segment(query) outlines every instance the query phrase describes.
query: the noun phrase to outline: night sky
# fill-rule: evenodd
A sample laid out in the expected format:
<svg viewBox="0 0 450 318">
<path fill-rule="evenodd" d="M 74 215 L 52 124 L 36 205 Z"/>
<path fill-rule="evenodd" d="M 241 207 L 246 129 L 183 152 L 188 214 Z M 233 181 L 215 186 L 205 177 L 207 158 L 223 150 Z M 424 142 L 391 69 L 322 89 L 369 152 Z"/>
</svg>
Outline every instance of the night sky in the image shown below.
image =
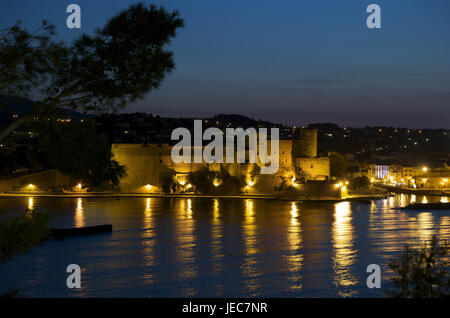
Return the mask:
<svg viewBox="0 0 450 318">
<path fill-rule="evenodd" d="M 357 127 L 376 125 L 417 128 L 450 128 L 450 0 L 339 0 L 297 0 L 287 1 L 265 0 L 252 1 L 230 0 L 167 0 L 150 2 L 171 9 L 178 9 L 186 24 L 171 45 L 175 54 L 176 69 L 164 82 L 160 90 L 150 93 L 147 98 L 125 108 L 126 112 L 142 111 L 165 116 L 209 116 L 220 113 L 236 113 L 292 125 L 304 125 L 315 122 L 334 122 L 340 125 Z M 84 32 L 89 33 L 120 10 L 137 1 L 113 0 L 103 1 L 5 0 L 0 2 L 0 28 L 6 28 L 20 18 L 26 27 L 37 28 L 41 19 L 46 18 L 56 25 L 59 37 L 68 41 Z M 71 3 L 80 4 L 82 12 L 82 31 L 66 29 L 66 6 Z M 366 6 L 371 3 L 379 4 L 382 9 L 382 29 L 372 31 L 366 27 Z"/>
</svg>

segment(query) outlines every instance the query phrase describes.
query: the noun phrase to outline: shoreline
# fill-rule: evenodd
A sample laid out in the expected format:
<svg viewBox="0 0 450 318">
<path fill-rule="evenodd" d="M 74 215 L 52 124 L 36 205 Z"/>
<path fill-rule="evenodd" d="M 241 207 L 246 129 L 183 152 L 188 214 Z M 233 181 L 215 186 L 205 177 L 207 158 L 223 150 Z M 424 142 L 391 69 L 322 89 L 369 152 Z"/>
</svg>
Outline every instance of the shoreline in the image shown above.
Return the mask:
<svg viewBox="0 0 450 318">
<path fill-rule="evenodd" d="M 22 193 L 0 193 L 0 198 L 17 197 L 31 197 L 66 198 L 91 198 L 95 197 L 116 198 L 137 197 L 148 198 L 216 198 L 239 199 L 261 199 L 270 200 L 293 201 L 316 202 L 336 202 L 351 201 L 364 203 L 368 203 L 373 200 L 378 200 L 386 198 L 388 196 L 379 194 L 375 195 L 352 195 L 342 198 L 324 197 L 314 196 L 293 198 L 295 197 L 285 197 L 278 195 L 270 194 L 220 195 L 194 194 L 158 194 L 152 193 L 148 194 L 144 193 L 68 193 L 54 194 L 34 192 L 25 193 L 21 192 Z"/>
</svg>

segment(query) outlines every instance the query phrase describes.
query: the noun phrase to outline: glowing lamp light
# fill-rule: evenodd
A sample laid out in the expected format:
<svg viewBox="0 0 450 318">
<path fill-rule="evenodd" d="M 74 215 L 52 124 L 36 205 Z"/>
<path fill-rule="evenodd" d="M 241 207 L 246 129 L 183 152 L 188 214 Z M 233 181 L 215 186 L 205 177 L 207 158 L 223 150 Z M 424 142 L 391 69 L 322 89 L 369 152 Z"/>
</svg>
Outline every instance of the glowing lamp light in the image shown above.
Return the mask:
<svg viewBox="0 0 450 318">
<path fill-rule="evenodd" d="M 35 185 L 31 184 L 30 183 L 27 187 L 27 189 L 32 190 L 36 189 L 35 188 Z"/>
<path fill-rule="evenodd" d="M 152 189 L 152 185 L 148 184 L 146 185 L 145 186 L 146 191 L 147 190 L 151 190 Z"/>
<path fill-rule="evenodd" d="M 213 181 L 213 185 L 216 187 L 218 187 L 220 185 L 220 181 L 216 179 Z"/>
<path fill-rule="evenodd" d="M 428 171 L 428 167 L 423 167 L 422 170 L 423 172 L 427 172 Z"/>
<path fill-rule="evenodd" d="M 179 184 L 183 186 L 185 185 L 185 181 L 180 181 Z"/>
<path fill-rule="evenodd" d="M 252 181 L 248 181 L 247 185 L 248 187 L 252 187 L 254 184 L 254 182 Z"/>
<path fill-rule="evenodd" d="M 193 186 L 189 183 L 190 184 L 187 184 L 186 188 L 188 189 L 192 187 Z"/>
<path fill-rule="evenodd" d="M 80 182 L 77 186 L 77 187 L 80 191 L 82 189 L 82 185 Z"/>
</svg>

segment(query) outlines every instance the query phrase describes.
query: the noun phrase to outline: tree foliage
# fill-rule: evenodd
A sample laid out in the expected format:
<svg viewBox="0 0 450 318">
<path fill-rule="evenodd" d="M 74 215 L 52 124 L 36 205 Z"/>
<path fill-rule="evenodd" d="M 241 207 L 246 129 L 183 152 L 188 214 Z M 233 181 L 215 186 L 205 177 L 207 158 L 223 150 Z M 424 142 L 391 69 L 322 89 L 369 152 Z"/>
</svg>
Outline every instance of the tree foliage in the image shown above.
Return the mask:
<svg viewBox="0 0 450 318">
<path fill-rule="evenodd" d="M 54 27 L 44 20 L 40 29 L 30 32 L 22 28 L 20 22 L 8 29 L 0 32 L 0 95 L 7 95 L 29 97 L 38 102 L 32 114 L 14 122 L 13 125 L 0 134 L 0 140 L 4 138 L 25 121 L 32 116 L 45 114 L 54 110 L 67 107 L 84 111 L 96 111 L 115 110 L 123 107 L 128 103 L 144 97 L 147 93 L 158 88 L 163 80 L 174 68 L 173 53 L 166 47 L 176 35 L 176 30 L 184 25 L 177 11 L 169 12 L 161 7 L 139 3 L 131 6 L 110 19 L 103 28 L 97 29 L 93 35 L 83 34 L 70 45 L 54 40 L 55 33 Z"/>
<path fill-rule="evenodd" d="M 56 168 L 81 180 L 88 187 L 92 189 L 103 190 L 112 189 L 117 187 L 121 177 L 125 176 L 125 167 L 121 165 L 114 159 L 106 136 L 99 134 L 93 120 L 87 120 L 82 123 L 78 122 L 61 123 L 57 122 L 48 122 L 40 128 L 39 145 L 44 156 L 49 165 Z"/>
<path fill-rule="evenodd" d="M 355 178 L 350 181 L 350 189 L 354 190 L 361 189 L 366 189 L 370 187 L 370 180 L 365 176 L 361 176 Z"/>
<path fill-rule="evenodd" d="M 448 257 L 449 247 L 448 243 L 444 241 L 440 244 L 436 236 L 433 236 L 429 243 L 423 243 L 420 248 L 415 250 L 406 246 L 404 253 L 397 259 L 389 263 L 390 269 L 395 273 L 391 279 L 397 290 L 388 292 L 389 296 L 396 297 L 433 298 L 450 296 L 450 282 Z"/>
<path fill-rule="evenodd" d="M 330 173 L 332 177 L 339 178 L 344 177 L 347 170 L 348 162 L 345 158 L 345 157 L 339 154 L 335 153 L 334 153 L 329 156 L 330 161 Z"/>
<path fill-rule="evenodd" d="M 41 212 L 34 211 L 32 212 L 27 212 L 24 214 L 19 216 L 8 218 L 4 218 L 0 216 L 0 263 L 5 261 L 17 253 L 26 251 L 33 246 L 37 245 L 49 238 L 50 231 L 48 224 L 51 218 L 50 214 Z"/>
</svg>

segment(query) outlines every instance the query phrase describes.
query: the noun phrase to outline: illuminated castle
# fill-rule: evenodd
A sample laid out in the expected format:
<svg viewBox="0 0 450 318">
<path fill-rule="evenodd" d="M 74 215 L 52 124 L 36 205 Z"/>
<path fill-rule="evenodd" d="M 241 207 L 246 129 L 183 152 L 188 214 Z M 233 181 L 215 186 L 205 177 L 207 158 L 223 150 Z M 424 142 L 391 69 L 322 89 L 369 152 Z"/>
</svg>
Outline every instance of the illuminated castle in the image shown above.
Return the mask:
<svg viewBox="0 0 450 318">
<path fill-rule="evenodd" d="M 126 167 L 127 175 L 120 181 L 120 188 L 122 192 L 149 192 L 149 189 L 160 189 L 162 185 L 164 176 L 172 174 L 180 184 L 186 184 L 189 174 L 206 167 L 211 171 L 219 171 L 224 168 L 231 176 L 242 176 L 249 180 L 255 193 L 273 193 L 278 186 L 287 180 L 297 180 L 301 182 L 307 182 L 313 180 L 328 180 L 330 176 L 330 165 L 328 157 L 317 157 L 317 130 L 311 129 L 301 129 L 299 140 L 279 140 L 279 168 L 276 174 L 254 176 L 255 166 L 263 164 L 237 163 L 174 163 L 171 157 L 171 144 L 112 144 L 112 151 L 117 161 Z M 267 145 L 270 149 L 270 140 Z"/>
</svg>

